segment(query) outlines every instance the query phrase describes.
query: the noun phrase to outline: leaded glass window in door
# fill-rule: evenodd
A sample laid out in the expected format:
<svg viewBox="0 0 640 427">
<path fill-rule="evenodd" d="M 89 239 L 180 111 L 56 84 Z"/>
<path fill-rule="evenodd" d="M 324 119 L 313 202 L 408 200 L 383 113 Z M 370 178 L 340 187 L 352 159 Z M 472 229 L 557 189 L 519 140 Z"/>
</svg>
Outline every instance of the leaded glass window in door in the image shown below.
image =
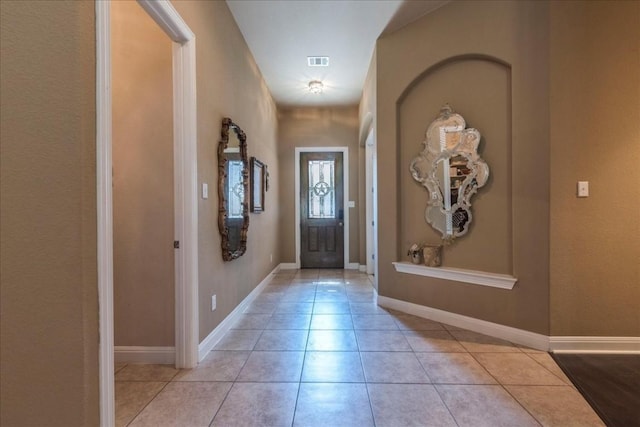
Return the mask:
<svg viewBox="0 0 640 427">
<path fill-rule="evenodd" d="M 335 218 L 335 173 L 334 175 L 335 164 L 335 160 L 308 160 L 309 179 L 308 198 L 309 207 L 308 212 L 309 218 L 318 219 Z"/>
</svg>

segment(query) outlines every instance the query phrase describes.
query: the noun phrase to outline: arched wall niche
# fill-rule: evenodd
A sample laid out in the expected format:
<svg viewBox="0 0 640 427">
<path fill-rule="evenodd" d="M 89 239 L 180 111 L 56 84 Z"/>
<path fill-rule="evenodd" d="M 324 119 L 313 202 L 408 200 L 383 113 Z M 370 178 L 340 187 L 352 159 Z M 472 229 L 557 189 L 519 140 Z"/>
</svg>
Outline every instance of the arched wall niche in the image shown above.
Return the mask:
<svg viewBox="0 0 640 427">
<path fill-rule="evenodd" d="M 413 180 L 409 172 L 410 160 L 421 151 L 427 127 L 436 117 L 443 104 L 448 103 L 467 120 L 467 127 L 477 128 L 482 136 L 478 152 L 491 169 L 489 181 L 472 199 L 473 220 L 469 233 L 445 248 L 443 266 L 513 275 L 512 157 L 512 96 L 511 65 L 505 61 L 488 55 L 468 54 L 447 58 L 429 67 L 417 76 L 403 91 L 396 102 L 396 132 L 398 144 L 398 189 L 399 199 L 398 260 L 406 260 L 406 249 L 414 243 L 440 243 L 441 235 L 427 223 L 424 217 L 427 201 L 427 193 L 421 185 Z"/>
</svg>

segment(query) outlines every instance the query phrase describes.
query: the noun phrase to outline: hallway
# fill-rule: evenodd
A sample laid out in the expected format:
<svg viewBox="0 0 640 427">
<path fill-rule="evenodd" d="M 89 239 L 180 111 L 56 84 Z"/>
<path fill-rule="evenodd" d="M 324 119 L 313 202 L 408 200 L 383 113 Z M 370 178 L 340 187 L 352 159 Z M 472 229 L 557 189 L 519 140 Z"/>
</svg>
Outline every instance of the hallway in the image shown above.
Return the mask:
<svg viewBox="0 0 640 427">
<path fill-rule="evenodd" d="M 604 425 L 547 353 L 520 347 L 511 343 L 376 306 L 373 287 L 367 275 L 349 270 L 281 270 L 254 300 L 241 317 L 195 370 L 178 370 L 166 365 L 116 365 L 116 426 L 411 426 L 599 426 Z"/>
</svg>

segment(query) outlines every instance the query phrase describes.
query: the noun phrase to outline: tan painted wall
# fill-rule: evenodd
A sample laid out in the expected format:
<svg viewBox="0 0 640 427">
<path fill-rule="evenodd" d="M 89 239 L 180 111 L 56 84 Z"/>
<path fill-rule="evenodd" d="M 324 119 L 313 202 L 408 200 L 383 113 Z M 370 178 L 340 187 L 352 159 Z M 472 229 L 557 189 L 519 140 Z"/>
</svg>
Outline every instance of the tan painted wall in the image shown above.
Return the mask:
<svg viewBox="0 0 640 427">
<path fill-rule="evenodd" d="M 379 228 L 379 291 L 381 295 L 544 334 L 549 332 L 549 228 L 548 87 L 548 4 L 543 2 L 489 2 L 461 1 L 448 4 L 402 29 L 378 40 L 377 47 L 377 113 Z M 443 265 L 499 273 L 513 273 L 518 279 L 518 285 L 511 291 L 396 273 L 391 262 L 407 260 L 406 250 L 416 239 L 438 240 L 423 218 L 427 194 L 412 181 L 408 169 L 410 159 L 420 151 L 425 130 L 444 102 L 450 102 L 467 120 L 469 126 L 477 127 L 483 135 L 481 152 L 491 168 L 491 182 L 474 198 L 474 223 L 470 233 L 445 251 Z"/>
<path fill-rule="evenodd" d="M 114 295 L 114 341 L 116 346 L 174 346 L 174 315 L 175 297 L 174 262 L 173 145 L 172 41 L 136 2 L 112 2 L 111 10 L 112 86 L 113 114 L 112 142 L 113 164 Z"/>
<path fill-rule="evenodd" d="M 179 1 L 173 5 L 196 35 L 198 138 L 198 180 L 209 184 L 209 199 L 199 199 L 199 280 L 200 340 L 204 339 L 281 261 L 279 242 L 279 169 L 276 143 L 277 125 L 276 108 L 259 70 L 225 2 Z M 217 224 L 218 209 L 217 190 L 217 151 L 222 118 L 229 116 L 246 132 L 249 156 L 254 156 L 268 165 L 272 188 L 266 193 L 265 210 L 262 214 L 250 214 L 247 252 L 239 259 L 223 263 Z M 211 294 L 217 294 L 217 311 L 211 312 Z"/>
<path fill-rule="evenodd" d="M 640 336 L 640 168 L 640 3 L 636 1 L 584 2 L 552 2 L 551 7 L 551 228 L 551 331 L 553 335 L 619 336 Z M 576 198 L 577 180 L 590 180 L 590 198 Z"/>
<path fill-rule="evenodd" d="M 295 221 L 295 147 L 320 147 L 345 146 L 349 148 L 349 199 L 355 202 L 356 208 L 349 208 L 349 262 L 359 262 L 360 257 L 359 228 L 359 175 L 358 110 L 354 107 L 336 107 L 334 108 L 292 108 L 280 110 L 279 115 L 278 151 L 281 179 L 279 183 L 281 196 L 279 202 L 281 207 L 280 218 L 281 226 L 279 242 L 282 262 L 295 264 Z"/>
<path fill-rule="evenodd" d="M 0 8 L 1 67 L 0 76 L 0 179 L 1 257 L 0 422 L 1 426 L 95 426 L 99 424 L 98 385 L 98 326 L 96 252 L 95 105 L 95 15 L 93 2 L 62 1 L 46 2 L 2 1 Z"/>
</svg>

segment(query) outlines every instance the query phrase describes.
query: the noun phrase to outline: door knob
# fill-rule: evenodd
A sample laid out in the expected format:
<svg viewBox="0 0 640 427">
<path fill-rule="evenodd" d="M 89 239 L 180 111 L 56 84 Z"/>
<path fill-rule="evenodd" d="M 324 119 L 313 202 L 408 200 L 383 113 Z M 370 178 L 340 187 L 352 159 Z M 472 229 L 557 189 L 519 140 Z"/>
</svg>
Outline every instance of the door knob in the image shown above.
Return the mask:
<svg viewBox="0 0 640 427">
<path fill-rule="evenodd" d="M 338 226 L 342 227 L 340 226 L 343 226 L 343 222 L 339 222 L 338 225 Z"/>
</svg>

